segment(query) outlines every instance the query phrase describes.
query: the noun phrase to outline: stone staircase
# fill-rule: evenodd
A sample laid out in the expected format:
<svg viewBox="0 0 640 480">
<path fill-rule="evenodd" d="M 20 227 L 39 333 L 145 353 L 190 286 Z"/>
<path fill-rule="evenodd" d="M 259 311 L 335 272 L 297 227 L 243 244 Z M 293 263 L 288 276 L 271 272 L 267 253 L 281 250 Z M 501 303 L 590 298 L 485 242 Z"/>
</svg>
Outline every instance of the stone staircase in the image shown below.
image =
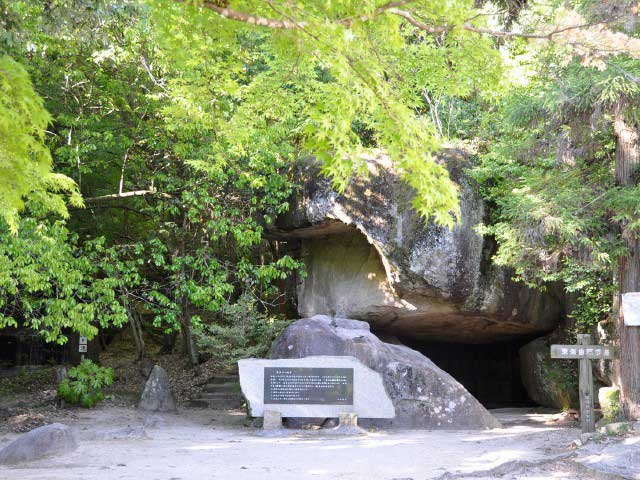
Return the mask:
<svg viewBox="0 0 640 480">
<path fill-rule="evenodd" d="M 210 379 L 201 392 L 191 399 L 190 406 L 198 408 L 208 408 L 216 410 L 222 410 L 238 408 L 242 406 L 243 400 L 239 380 L 239 375 L 236 369 L 226 371 Z"/>
</svg>

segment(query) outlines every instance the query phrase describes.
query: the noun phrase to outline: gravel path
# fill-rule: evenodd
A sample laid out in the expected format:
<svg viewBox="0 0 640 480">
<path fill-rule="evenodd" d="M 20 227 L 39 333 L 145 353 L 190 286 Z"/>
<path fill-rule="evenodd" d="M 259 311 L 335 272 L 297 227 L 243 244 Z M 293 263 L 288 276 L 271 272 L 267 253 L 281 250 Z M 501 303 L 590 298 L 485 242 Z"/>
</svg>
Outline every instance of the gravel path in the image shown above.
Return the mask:
<svg viewBox="0 0 640 480">
<path fill-rule="evenodd" d="M 476 478 L 530 479 L 539 478 L 588 479 L 590 474 L 570 459 L 575 454 L 568 446 L 579 434 L 577 429 L 544 425 L 545 415 L 525 416 L 521 411 L 497 413 L 505 423 L 505 428 L 486 431 L 405 431 L 371 432 L 361 435 L 339 436 L 320 431 L 287 432 L 279 436 L 264 436 L 261 430 L 245 427 L 243 412 L 218 412 L 190 409 L 175 415 L 147 415 L 130 408 L 104 407 L 95 410 L 78 412 L 69 424 L 76 430 L 80 446 L 76 451 L 63 457 L 43 460 L 15 468 L 0 467 L 0 479 L 41 480 L 105 479 L 184 480 L 210 479 L 239 480 L 270 480 L 331 479 L 366 480 Z M 16 434 L 7 434 L 0 442 L 0 447 L 15 438 Z"/>
</svg>

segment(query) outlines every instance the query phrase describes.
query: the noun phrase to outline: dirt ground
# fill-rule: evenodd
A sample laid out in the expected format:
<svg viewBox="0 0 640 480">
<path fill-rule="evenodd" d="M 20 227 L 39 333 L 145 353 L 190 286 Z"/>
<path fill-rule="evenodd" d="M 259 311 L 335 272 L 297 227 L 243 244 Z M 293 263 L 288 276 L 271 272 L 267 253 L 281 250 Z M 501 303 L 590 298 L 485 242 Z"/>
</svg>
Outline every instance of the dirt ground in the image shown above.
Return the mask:
<svg viewBox="0 0 640 480">
<path fill-rule="evenodd" d="M 146 414 L 129 407 L 105 406 L 90 410 L 61 411 L 55 420 L 68 424 L 77 433 L 79 449 L 62 457 L 46 459 L 18 467 L 0 467 L 0 479 L 43 480 L 103 479 L 186 480 L 209 479 L 251 480 L 298 480 L 302 479 L 389 480 L 459 479 L 470 478 L 535 479 L 563 478 L 569 479 L 622 478 L 597 475 L 574 461 L 578 453 L 571 444 L 579 435 L 579 429 L 553 425 L 551 414 L 520 410 L 494 411 L 505 427 L 488 431 L 375 431 L 345 436 L 329 431 L 286 431 L 268 436 L 260 429 L 249 426 L 242 411 L 216 411 L 200 409 L 183 409 L 177 414 Z M 0 448 L 19 435 L 4 427 L 0 432 Z"/>
</svg>

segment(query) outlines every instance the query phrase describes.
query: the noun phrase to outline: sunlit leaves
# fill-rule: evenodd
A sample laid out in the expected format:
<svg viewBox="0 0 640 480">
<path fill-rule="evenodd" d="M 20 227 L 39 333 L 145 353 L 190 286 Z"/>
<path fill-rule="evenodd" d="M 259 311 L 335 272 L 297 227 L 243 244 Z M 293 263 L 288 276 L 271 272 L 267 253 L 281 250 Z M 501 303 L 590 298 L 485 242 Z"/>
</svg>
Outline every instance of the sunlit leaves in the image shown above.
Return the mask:
<svg viewBox="0 0 640 480">
<path fill-rule="evenodd" d="M 457 189 L 449 178 L 445 167 L 437 162 L 432 154 L 439 148 L 438 135 L 428 116 L 423 116 L 421 91 L 427 90 L 438 95 L 462 96 L 491 91 L 499 86 L 500 56 L 490 40 L 456 30 L 437 38 L 417 30 L 396 15 L 378 15 L 368 18 L 379 6 L 376 1 L 326 3 L 308 2 L 282 6 L 283 11 L 304 24 L 304 28 L 285 30 L 267 30 L 222 18 L 205 9 L 182 8 L 181 28 L 169 27 L 163 41 L 170 52 L 173 43 L 179 46 L 178 59 L 191 47 L 185 44 L 185 29 L 199 35 L 205 21 L 210 24 L 206 39 L 208 51 L 199 43 L 193 46 L 192 54 L 201 56 L 200 66 L 212 61 L 212 66 L 202 67 L 212 72 L 219 84 L 235 83 L 239 88 L 229 87 L 202 99 L 200 112 L 205 110 L 204 100 L 228 107 L 227 112 L 212 112 L 210 124 L 227 144 L 239 154 L 244 154 L 251 142 L 259 142 L 264 150 L 277 153 L 285 160 L 311 156 L 322 161 L 322 172 L 332 178 L 337 189 L 345 189 L 352 176 L 365 174 L 363 155 L 371 154 L 373 148 L 383 149 L 416 193 L 415 206 L 420 214 L 450 227 L 458 214 Z M 474 12 L 472 2 L 430 2 L 428 6 L 416 4 L 424 18 L 453 25 L 461 23 Z M 245 13 L 273 15 L 279 9 L 265 9 L 260 1 L 233 5 Z M 216 72 L 214 65 L 228 64 L 231 70 Z M 366 140 L 353 126 L 360 125 L 368 131 Z M 246 61 L 241 75 L 237 70 L 237 60 Z M 159 2 L 164 10 L 175 12 L 175 7 Z M 226 47 L 230 55 L 220 56 Z M 253 43 L 242 41 L 253 37 Z"/>
<path fill-rule="evenodd" d="M 34 90 L 25 68 L 8 56 L 0 53 L 0 215 L 9 226 L 13 233 L 17 233 L 19 212 L 24 208 L 24 202 L 28 197 L 42 209 L 54 212 L 63 217 L 67 216 L 66 199 L 54 194 L 59 193 L 71 193 L 70 200 L 75 207 L 83 204 L 75 183 L 65 175 L 51 173 L 52 163 L 50 152 L 45 144 L 45 130 L 51 118 L 43 105 L 43 100 Z"/>
<path fill-rule="evenodd" d="M 122 325 L 127 319 L 124 309 L 115 296 L 120 281 L 113 277 L 98 278 L 99 266 L 76 247 L 76 238 L 68 232 L 62 223 L 39 222 L 31 218 L 25 218 L 20 221 L 18 235 L 11 235 L 6 228 L 0 229 L 0 264 L 3 268 L 0 277 L 0 328 L 22 325 L 40 333 L 48 341 L 64 343 L 68 332 L 74 331 L 91 338 L 97 333 L 99 326 Z"/>
</svg>

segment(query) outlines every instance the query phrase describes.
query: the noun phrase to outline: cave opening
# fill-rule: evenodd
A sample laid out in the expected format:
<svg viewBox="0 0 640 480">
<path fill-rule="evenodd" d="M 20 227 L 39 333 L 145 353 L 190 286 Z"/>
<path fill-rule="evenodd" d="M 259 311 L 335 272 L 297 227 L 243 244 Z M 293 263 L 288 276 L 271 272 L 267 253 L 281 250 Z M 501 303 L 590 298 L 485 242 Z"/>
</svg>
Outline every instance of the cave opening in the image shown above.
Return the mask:
<svg viewBox="0 0 640 480">
<path fill-rule="evenodd" d="M 516 407 L 528 407 L 537 405 L 529 397 L 522 381 L 519 353 L 519 349 L 532 338 L 477 344 L 449 343 L 445 342 L 427 342 L 409 338 L 399 338 L 402 343 L 420 352 L 429 358 L 440 368 L 449 374 L 459 382 L 481 403 L 489 409 Z"/>
<path fill-rule="evenodd" d="M 531 388 L 531 364 L 527 366 L 523 378 L 521 364 L 532 361 L 528 356 L 521 363 L 520 348 L 554 328 L 562 312 L 554 296 L 541 297 L 539 293 L 511 284 L 500 271 L 492 271 L 490 266 L 484 265 L 485 257 L 476 258 L 482 265 L 470 262 L 465 263 L 467 239 L 457 239 L 437 232 L 418 246 L 413 245 L 409 253 L 385 249 L 357 229 L 337 221 L 311 231 L 301 232 L 301 257 L 305 263 L 307 275 L 297 286 L 297 310 L 304 319 L 319 314 L 367 321 L 373 333 L 386 342 L 403 344 L 423 354 L 460 383 L 482 404 L 488 409 L 538 406 L 530 397 L 525 387 Z M 478 309 L 470 305 L 484 305 Z"/>
</svg>

